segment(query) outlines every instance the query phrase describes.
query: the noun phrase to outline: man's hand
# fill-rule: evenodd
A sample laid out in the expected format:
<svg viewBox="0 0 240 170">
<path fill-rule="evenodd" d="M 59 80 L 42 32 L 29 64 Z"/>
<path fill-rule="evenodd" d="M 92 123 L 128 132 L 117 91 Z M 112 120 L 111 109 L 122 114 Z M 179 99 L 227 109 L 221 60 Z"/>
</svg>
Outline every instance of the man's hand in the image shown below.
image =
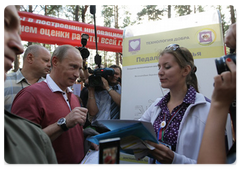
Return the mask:
<svg viewBox="0 0 240 170">
<path fill-rule="evenodd" d="M 103 83 L 103 87 L 106 91 L 107 90 L 109 89 L 109 85 L 107 80 L 105 78 L 101 77 Z"/>
<path fill-rule="evenodd" d="M 98 151 L 99 149 L 99 145 L 95 144 L 96 143 L 91 143 L 91 147 L 92 146 L 94 150 Z"/>
<path fill-rule="evenodd" d="M 78 124 L 83 125 L 85 124 L 87 114 L 88 110 L 88 109 L 81 107 L 76 107 L 65 117 L 66 119 L 66 124 L 68 128 L 72 128 L 76 125 Z"/>
</svg>

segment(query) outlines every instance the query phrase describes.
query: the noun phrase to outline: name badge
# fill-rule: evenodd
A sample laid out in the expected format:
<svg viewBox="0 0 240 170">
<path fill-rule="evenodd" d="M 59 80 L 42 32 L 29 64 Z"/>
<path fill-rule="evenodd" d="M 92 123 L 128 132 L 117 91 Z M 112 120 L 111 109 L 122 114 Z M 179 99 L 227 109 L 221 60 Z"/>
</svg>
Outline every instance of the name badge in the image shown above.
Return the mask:
<svg viewBox="0 0 240 170">
<path fill-rule="evenodd" d="M 159 141 L 159 142 L 167 147 L 172 150 L 172 146 L 165 143 Z"/>
<path fill-rule="evenodd" d="M 159 141 L 160 143 L 166 146 L 170 149 L 172 150 L 172 149 L 171 145 L 169 145 L 165 143 Z M 156 160 L 155 161 L 156 164 L 162 164 Z"/>
</svg>

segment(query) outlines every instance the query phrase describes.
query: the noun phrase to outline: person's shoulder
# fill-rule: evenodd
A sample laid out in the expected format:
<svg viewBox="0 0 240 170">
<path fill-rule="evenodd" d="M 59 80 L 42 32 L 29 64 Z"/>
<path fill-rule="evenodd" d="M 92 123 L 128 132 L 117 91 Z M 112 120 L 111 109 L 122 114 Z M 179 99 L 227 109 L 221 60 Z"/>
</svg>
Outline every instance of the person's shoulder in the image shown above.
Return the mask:
<svg viewBox="0 0 240 170">
<path fill-rule="evenodd" d="M 12 80 L 16 80 L 17 78 L 17 73 L 16 72 L 13 72 L 6 74 L 6 77 L 5 82 L 12 81 Z"/>
<path fill-rule="evenodd" d="M 162 98 L 162 97 L 158 98 L 156 98 L 154 102 L 158 102 L 163 99 Z"/>
<path fill-rule="evenodd" d="M 12 128 L 16 127 L 17 129 L 20 128 L 22 129 L 17 131 L 23 131 L 29 135 L 32 135 L 32 137 L 46 139 L 42 141 L 45 141 L 45 143 L 47 138 L 48 140 L 48 138 L 47 134 L 43 132 L 41 125 L 35 123 L 31 121 L 19 116 L 12 113 L 6 110 L 5 111 L 4 115 L 5 119 L 5 126 L 7 129 L 10 125 L 12 130 Z"/>
<path fill-rule="evenodd" d="M 5 90 L 9 88 L 10 86 L 12 88 L 14 86 L 18 86 L 17 83 L 17 77 L 15 72 L 11 73 L 10 73 L 6 75 L 6 78 L 4 82 L 4 88 Z"/>
<path fill-rule="evenodd" d="M 38 81 L 39 82 L 40 82 L 47 80 L 43 77 L 40 77 Z"/>
<path fill-rule="evenodd" d="M 4 113 L 5 119 L 8 118 L 12 120 L 11 122 L 14 122 L 18 124 L 17 122 L 19 122 L 19 121 L 23 123 L 24 124 L 31 126 L 34 126 L 32 127 L 37 128 L 37 130 L 41 129 L 42 130 L 40 125 L 37 124 L 33 122 L 22 117 L 15 115 L 17 114 L 12 114 L 12 113 L 6 110 L 4 110 Z"/>
<path fill-rule="evenodd" d="M 18 70 L 17 72 L 10 72 L 6 74 L 6 78 L 10 77 L 15 76 L 18 74 Z"/>
<path fill-rule="evenodd" d="M 196 93 L 196 99 L 195 103 L 198 104 L 204 103 L 205 104 L 210 105 L 211 104 L 211 100 L 207 98 L 207 97 L 200 93 Z"/>
<path fill-rule="evenodd" d="M 26 89 L 24 90 L 27 91 L 29 92 L 32 91 L 40 91 L 44 90 L 47 86 L 47 83 L 44 81 L 40 81 L 42 82 L 38 82 L 27 87 L 22 90 Z"/>
<path fill-rule="evenodd" d="M 196 100 L 195 102 L 192 106 L 196 108 L 198 110 L 197 114 L 198 112 L 201 118 L 202 117 L 201 119 L 205 121 L 206 121 L 206 118 L 209 112 L 211 105 L 211 104 L 206 98 L 203 94 L 199 93 L 198 92 L 196 96 Z"/>
<path fill-rule="evenodd" d="M 120 85 L 118 84 L 117 83 L 118 91 L 118 92 L 122 92 L 120 91 L 122 90 Z"/>
<path fill-rule="evenodd" d="M 19 69 L 15 72 L 13 71 L 6 74 L 6 80 L 13 79 L 18 79 L 18 77 L 24 77 L 21 72 L 21 69 Z"/>
<path fill-rule="evenodd" d="M 46 86 L 47 86 L 46 82 L 43 81 L 43 82 L 36 83 L 32 85 L 28 86 L 24 88 L 20 91 L 18 93 L 15 98 L 15 100 L 20 97 L 25 96 L 25 98 L 28 98 L 30 96 L 38 96 L 45 93 L 43 92 L 46 90 Z"/>
<path fill-rule="evenodd" d="M 152 102 L 151 107 L 158 107 L 159 103 L 161 102 L 162 98 L 156 98 L 158 99 L 154 99 L 156 100 Z"/>
</svg>

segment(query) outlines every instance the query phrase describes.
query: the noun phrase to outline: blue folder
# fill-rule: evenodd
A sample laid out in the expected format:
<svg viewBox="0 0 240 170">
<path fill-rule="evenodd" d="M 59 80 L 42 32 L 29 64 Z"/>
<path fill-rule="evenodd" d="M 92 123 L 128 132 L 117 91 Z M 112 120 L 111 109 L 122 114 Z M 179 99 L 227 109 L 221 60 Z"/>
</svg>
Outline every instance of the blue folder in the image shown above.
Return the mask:
<svg viewBox="0 0 240 170">
<path fill-rule="evenodd" d="M 125 137 L 131 135 L 135 136 L 143 140 L 143 141 L 148 140 L 153 142 L 158 143 L 152 124 L 149 122 L 140 121 L 136 120 L 100 120 L 99 123 L 104 124 L 107 128 L 111 130 L 112 131 L 107 132 L 94 136 L 91 137 L 87 139 L 89 141 L 96 144 L 99 144 L 99 140 L 107 139 L 111 138 L 120 137 L 120 138 Z"/>
</svg>

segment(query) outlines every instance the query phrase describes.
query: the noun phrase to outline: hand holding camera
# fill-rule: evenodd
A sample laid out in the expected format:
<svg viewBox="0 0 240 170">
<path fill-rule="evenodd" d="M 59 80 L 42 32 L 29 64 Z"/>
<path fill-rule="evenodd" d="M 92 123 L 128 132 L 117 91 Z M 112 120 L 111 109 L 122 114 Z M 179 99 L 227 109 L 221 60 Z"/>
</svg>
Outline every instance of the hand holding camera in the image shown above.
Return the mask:
<svg viewBox="0 0 240 170">
<path fill-rule="evenodd" d="M 101 77 L 101 79 L 103 84 L 102 88 L 103 86 L 103 89 L 108 90 L 109 88 L 109 84 L 107 80 L 103 77 Z"/>
<path fill-rule="evenodd" d="M 227 64 L 226 63 L 227 58 L 230 58 L 236 65 L 236 53 L 234 53 L 236 50 L 236 23 L 232 24 L 229 28 L 229 29 L 226 34 L 225 41 L 226 46 L 230 48 L 230 52 L 231 54 L 224 56 L 220 57 L 220 58 L 215 60 L 215 63 L 217 68 L 218 74 L 220 74 L 225 71 L 230 71 Z"/>
<path fill-rule="evenodd" d="M 234 62 L 231 58 L 227 58 L 225 62 L 226 66 L 228 66 L 228 67 L 230 71 L 225 71 L 223 72 L 219 75 L 214 78 L 214 89 L 212 97 L 212 99 L 215 103 L 223 106 L 224 105 L 230 106 L 232 102 L 235 99 L 236 95 L 236 66 Z"/>
<path fill-rule="evenodd" d="M 234 131 L 236 131 L 236 53 L 233 52 L 236 51 L 236 23 L 235 23 L 230 26 L 230 27 L 226 34 L 225 42 L 226 46 L 230 48 L 230 52 L 231 54 L 224 56 L 220 57 L 220 58 L 215 60 L 216 68 L 217 66 L 217 71 L 219 75 L 214 78 L 214 90 L 212 96 L 212 101 L 211 103 L 220 108 L 227 108 L 230 113 L 232 120 Z"/>
<path fill-rule="evenodd" d="M 115 72 L 114 69 L 110 68 L 98 68 L 93 71 L 93 76 L 92 74 L 89 78 L 89 85 L 90 87 L 94 87 L 96 91 L 97 90 L 98 91 L 106 89 L 107 85 L 108 87 L 107 77 L 109 76 L 113 76 Z M 106 82 L 107 84 L 105 87 Z M 105 85 L 104 83 L 105 81 Z"/>
<path fill-rule="evenodd" d="M 212 96 L 211 105 L 205 128 L 202 140 L 197 162 L 200 163 L 234 163 L 236 159 L 236 137 L 234 137 L 236 130 L 236 68 L 236 54 L 230 54 L 215 60 L 216 65 L 217 69 L 218 75 L 214 77 L 214 88 Z M 235 27 L 236 28 L 236 24 L 232 24 L 226 35 L 225 44 L 230 48 L 230 52 L 233 53 L 236 48 L 236 29 L 231 29 Z M 231 140 L 235 142 L 231 146 L 226 155 L 226 147 L 229 143 L 226 144 L 226 123 L 228 120 L 228 113 L 230 113 L 231 119 L 231 123 L 233 128 L 231 132 L 233 136 Z"/>
</svg>

